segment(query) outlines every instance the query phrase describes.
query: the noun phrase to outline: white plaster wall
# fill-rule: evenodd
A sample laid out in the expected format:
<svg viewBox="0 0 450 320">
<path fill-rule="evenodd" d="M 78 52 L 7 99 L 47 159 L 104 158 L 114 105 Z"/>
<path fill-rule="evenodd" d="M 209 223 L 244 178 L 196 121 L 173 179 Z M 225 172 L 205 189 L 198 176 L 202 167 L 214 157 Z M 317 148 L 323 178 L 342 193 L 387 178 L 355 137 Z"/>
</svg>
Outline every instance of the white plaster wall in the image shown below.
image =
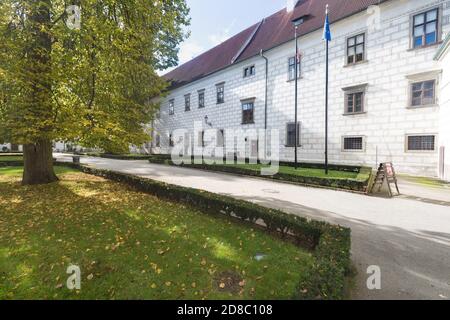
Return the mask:
<svg viewBox="0 0 450 320">
<path fill-rule="evenodd" d="M 407 76 L 441 68 L 439 62 L 432 60 L 438 45 L 410 51 L 410 25 L 411 15 L 435 6 L 441 6 L 443 37 L 450 31 L 450 0 L 419 0 L 401 1 L 386 2 L 381 7 L 379 29 L 368 28 L 368 15 L 364 12 L 332 25 L 333 40 L 330 44 L 330 69 L 329 154 L 331 162 L 341 164 L 362 164 L 375 167 L 377 162 L 392 161 L 400 172 L 431 176 L 438 176 L 438 152 L 409 153 L 405 151 L 405 139 L 408 134 L 440 134 L 440 107 L 417 109 L 407 109 L 409 81 Z M 162 103 L 161 118 L 155 122 L 155 127 L 161 136 L 161 148 L 156 152 L 169 153 L 168 142 L 169 133 L 180 128 L 193 130 L 193 121 L 203 121 L 206 114 L 214 128 L 264 128 L 264 83 L 265 61 L 258 56 L 170 92 Z M 299 160 L 315 162 L 322 162 L 324 158 L 324 132 L 325 44 L 322 40 L 322 31 L 320 30 L 300 38 L 300 49 L 302 53 L 302 78 L 299 82 L 299 119 L 302 123 L 301 136 L 302 146 L 299 150 Z M 264 53 L 269 59 L 268 126 L 280 130 L 281 146 L 280 152 L 281 160 L 293 161 L 294 157 L 294 148 L 284 148 L 286 123 L 294 121 L 294 82 L 288 82 L 288 58 L 294 55 L 294 43 L 290 42 Z M 344 117 L 344 88 L 368 82 L 366 94 L 366 114 Z M 367 63 L 345 68 L 346 37 L 366 31 L 366 43 Z M 362 135 L 366 137 L 366 147 L 364 152 L 345 152 L 341 150 L 342 136 Z M 241 100 L 255 97 L 255 124 L 242 126 Z M 225 104 L 216 105 L 216 84 L 225 81 Z M 256 76 L 243 79 L 243 67 L 256 64 Z M 197 92 L 205 88 L 206 109 L 198 109 Z M 184 112 L 184 95 L 191 93 L 191 112 Z M 169 99 L 175 99 L 175 115 L 168 116 L 168 103 Z"/>
<path fill-rule="evenodd" d="M 444 159 L 444 174 L 440 178 L 450 181 L 450 54 L 448 49 L 446 53 L 442 58 L 441 62 L 443 69 L 443 75 L 441 85 L 440 127 L 440 133 L 439 146 L 445 148 Z"/>
</svg>

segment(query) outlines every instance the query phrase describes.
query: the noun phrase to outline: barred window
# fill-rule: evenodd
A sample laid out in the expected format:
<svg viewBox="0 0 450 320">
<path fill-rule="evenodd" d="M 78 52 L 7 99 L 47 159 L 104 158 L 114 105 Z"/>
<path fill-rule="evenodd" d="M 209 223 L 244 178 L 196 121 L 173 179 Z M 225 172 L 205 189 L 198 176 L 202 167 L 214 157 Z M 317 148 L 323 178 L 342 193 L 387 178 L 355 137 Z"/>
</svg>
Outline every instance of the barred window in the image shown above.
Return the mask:
<svg viewBox="0 0 450 320">
<path fill-rule="evenodd" d="M 434 9 L 414 16 L 413 21 L 413 47 L 416 48 L 429 45 L 434 44 L 438 42 L 439 13 L 439 9 Z"/>
<path fill-rule="evenodd" d="M 364 150 L 364 141 L 363 137 L 344 137 L 343 142 L 343 147 L 344 151 L 360 151 Z"/>
<path fill-rule="evenodd" d="M 411 106 L 415 106 L 430 105 L 435 104 L 435 86 L 436 80 L 432 80 L 430 81 L 419 82 L 411 84 Z"/>
<path fill-rule="evenodd" d="M 433 135 L 427 135 L 423 136 L 408 136 L 407 139 L 407 145 L 408 151 L 434 151 L 435 149 L 435 143 L 436 137 Z"/>
<path fill-rule="evenodd" d="M 359 62 L 364 61 L 365 57 L 365 34 L 361 34 L 347 39 L 347 63 L 349 64 L 353 64 Z"/>
</svg>

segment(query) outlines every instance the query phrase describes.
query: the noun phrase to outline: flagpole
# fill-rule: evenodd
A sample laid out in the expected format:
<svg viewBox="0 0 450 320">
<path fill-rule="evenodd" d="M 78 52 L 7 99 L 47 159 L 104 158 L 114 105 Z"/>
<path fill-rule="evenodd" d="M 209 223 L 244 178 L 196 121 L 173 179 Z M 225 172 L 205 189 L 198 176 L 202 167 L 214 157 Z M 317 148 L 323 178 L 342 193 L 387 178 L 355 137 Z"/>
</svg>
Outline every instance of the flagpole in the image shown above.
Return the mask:
<svg viewBox="0 0 450 320">
<path fill-rule="evenodd" d="M 295 59 L 295 74 L 294 72 L 295 80 L 295 149 L 295 168 L 297 171 L 298 167 L 298 61 L 298 29 L 298 25 L 295 25 L 295 44 L 296 48 Z"/>
<path fill-rule="evenodd" d="M 325 38 L 326 42 L 326 69 L 325 102 L 325 173 L 327 176 L 329 172 L 328 159 L 328 115 L 329 85 L 329 41 L 331 40 L 331 36 L 332 35 L 328 34 Z M 325 33 L 329 33 L 329 26 L 328 7 L 328 3 L 326 6 L 326 20 Z"/>
<path fill-rule="evenodd" d="M 329 41 L 326 41 L 326 87 L 325 100 L 326 98 L 325 105 L 325 173 L 327 176 L 329 171 L 328 168 L 328 102 L 329 82 Z"/>
</svg>

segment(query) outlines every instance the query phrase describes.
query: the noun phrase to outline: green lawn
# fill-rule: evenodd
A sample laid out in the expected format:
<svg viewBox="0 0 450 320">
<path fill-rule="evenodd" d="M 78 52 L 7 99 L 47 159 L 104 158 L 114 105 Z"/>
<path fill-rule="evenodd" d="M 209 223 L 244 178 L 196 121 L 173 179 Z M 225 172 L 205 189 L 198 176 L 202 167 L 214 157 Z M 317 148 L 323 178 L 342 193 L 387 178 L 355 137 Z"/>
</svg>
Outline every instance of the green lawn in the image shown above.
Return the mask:
<svg viewBox="0 0 450 320">
<path fill-rule="evenodd" d="M 23 161 L 23 157 L 21 156 L 6 156 L 0 155 L 0 162 L 5 161 Z"/>
<path fill-rule="evenodd" d="M 283 299 L 291 297 L 297 285 L 313 262 L 313 257 L 310 253 L 248 225 L 230 221 L 225 218 L 211 216 L 182 205 L 161 200 L 147 194 L 137 192 L 124 185 L 59 167 L 60 182 L 44 186 L 20 187 L 21 168 L 0 168 L 0 299 L 233 299 Z M 70 292 L 66 287 L 66 268 L 72 264 L 80 266 L 82 275 L 81 291 Z M 254 257 L 258 254 L 266 255 L 260 262 Z"/>
<path fill-rule="evenodd" d="M 404 175 L 399 175 L 399 178 L 403 179 L 403 180 L 417 184 L 418 184 L 431 187 L 443 187 L 450 186 L 450 183 L 442 180 L 432 178 Z"/>
<path fill-rule="evenodd" d="M 280 166 L 279 173 L 307 177 L 325 178 L 342 179 L 352 179 L 365 181 L 368 178 L 368 174 L 359 174 L 355 172 L 348 172 L 344 171 L 330 170 L 328 175 L 326 175 L 324 169 L 304 168 L 295 169 L 294 167 L 288 166 Z M 226 166 L 239 168 L 256 171 L 260 171 L 264 167 L 269 167 L 259 164 L 236 164 L 234 165 L 226 165 Z"/>
</svg>

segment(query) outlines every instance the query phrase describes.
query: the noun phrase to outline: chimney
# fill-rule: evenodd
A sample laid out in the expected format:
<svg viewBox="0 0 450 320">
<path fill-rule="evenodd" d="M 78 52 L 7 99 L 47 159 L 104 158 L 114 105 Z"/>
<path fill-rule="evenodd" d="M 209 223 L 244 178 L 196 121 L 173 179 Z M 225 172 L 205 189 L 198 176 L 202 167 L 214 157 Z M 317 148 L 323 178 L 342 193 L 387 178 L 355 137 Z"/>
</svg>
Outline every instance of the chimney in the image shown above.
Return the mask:
<svg viewBox="0 0 450 320">
<path fill-rule="evenodd" d="M 286 12 L 287 11 L 289 13 L 293 11 L 297 2 L 297 0 L 287 0 Z"/>
</svg>

